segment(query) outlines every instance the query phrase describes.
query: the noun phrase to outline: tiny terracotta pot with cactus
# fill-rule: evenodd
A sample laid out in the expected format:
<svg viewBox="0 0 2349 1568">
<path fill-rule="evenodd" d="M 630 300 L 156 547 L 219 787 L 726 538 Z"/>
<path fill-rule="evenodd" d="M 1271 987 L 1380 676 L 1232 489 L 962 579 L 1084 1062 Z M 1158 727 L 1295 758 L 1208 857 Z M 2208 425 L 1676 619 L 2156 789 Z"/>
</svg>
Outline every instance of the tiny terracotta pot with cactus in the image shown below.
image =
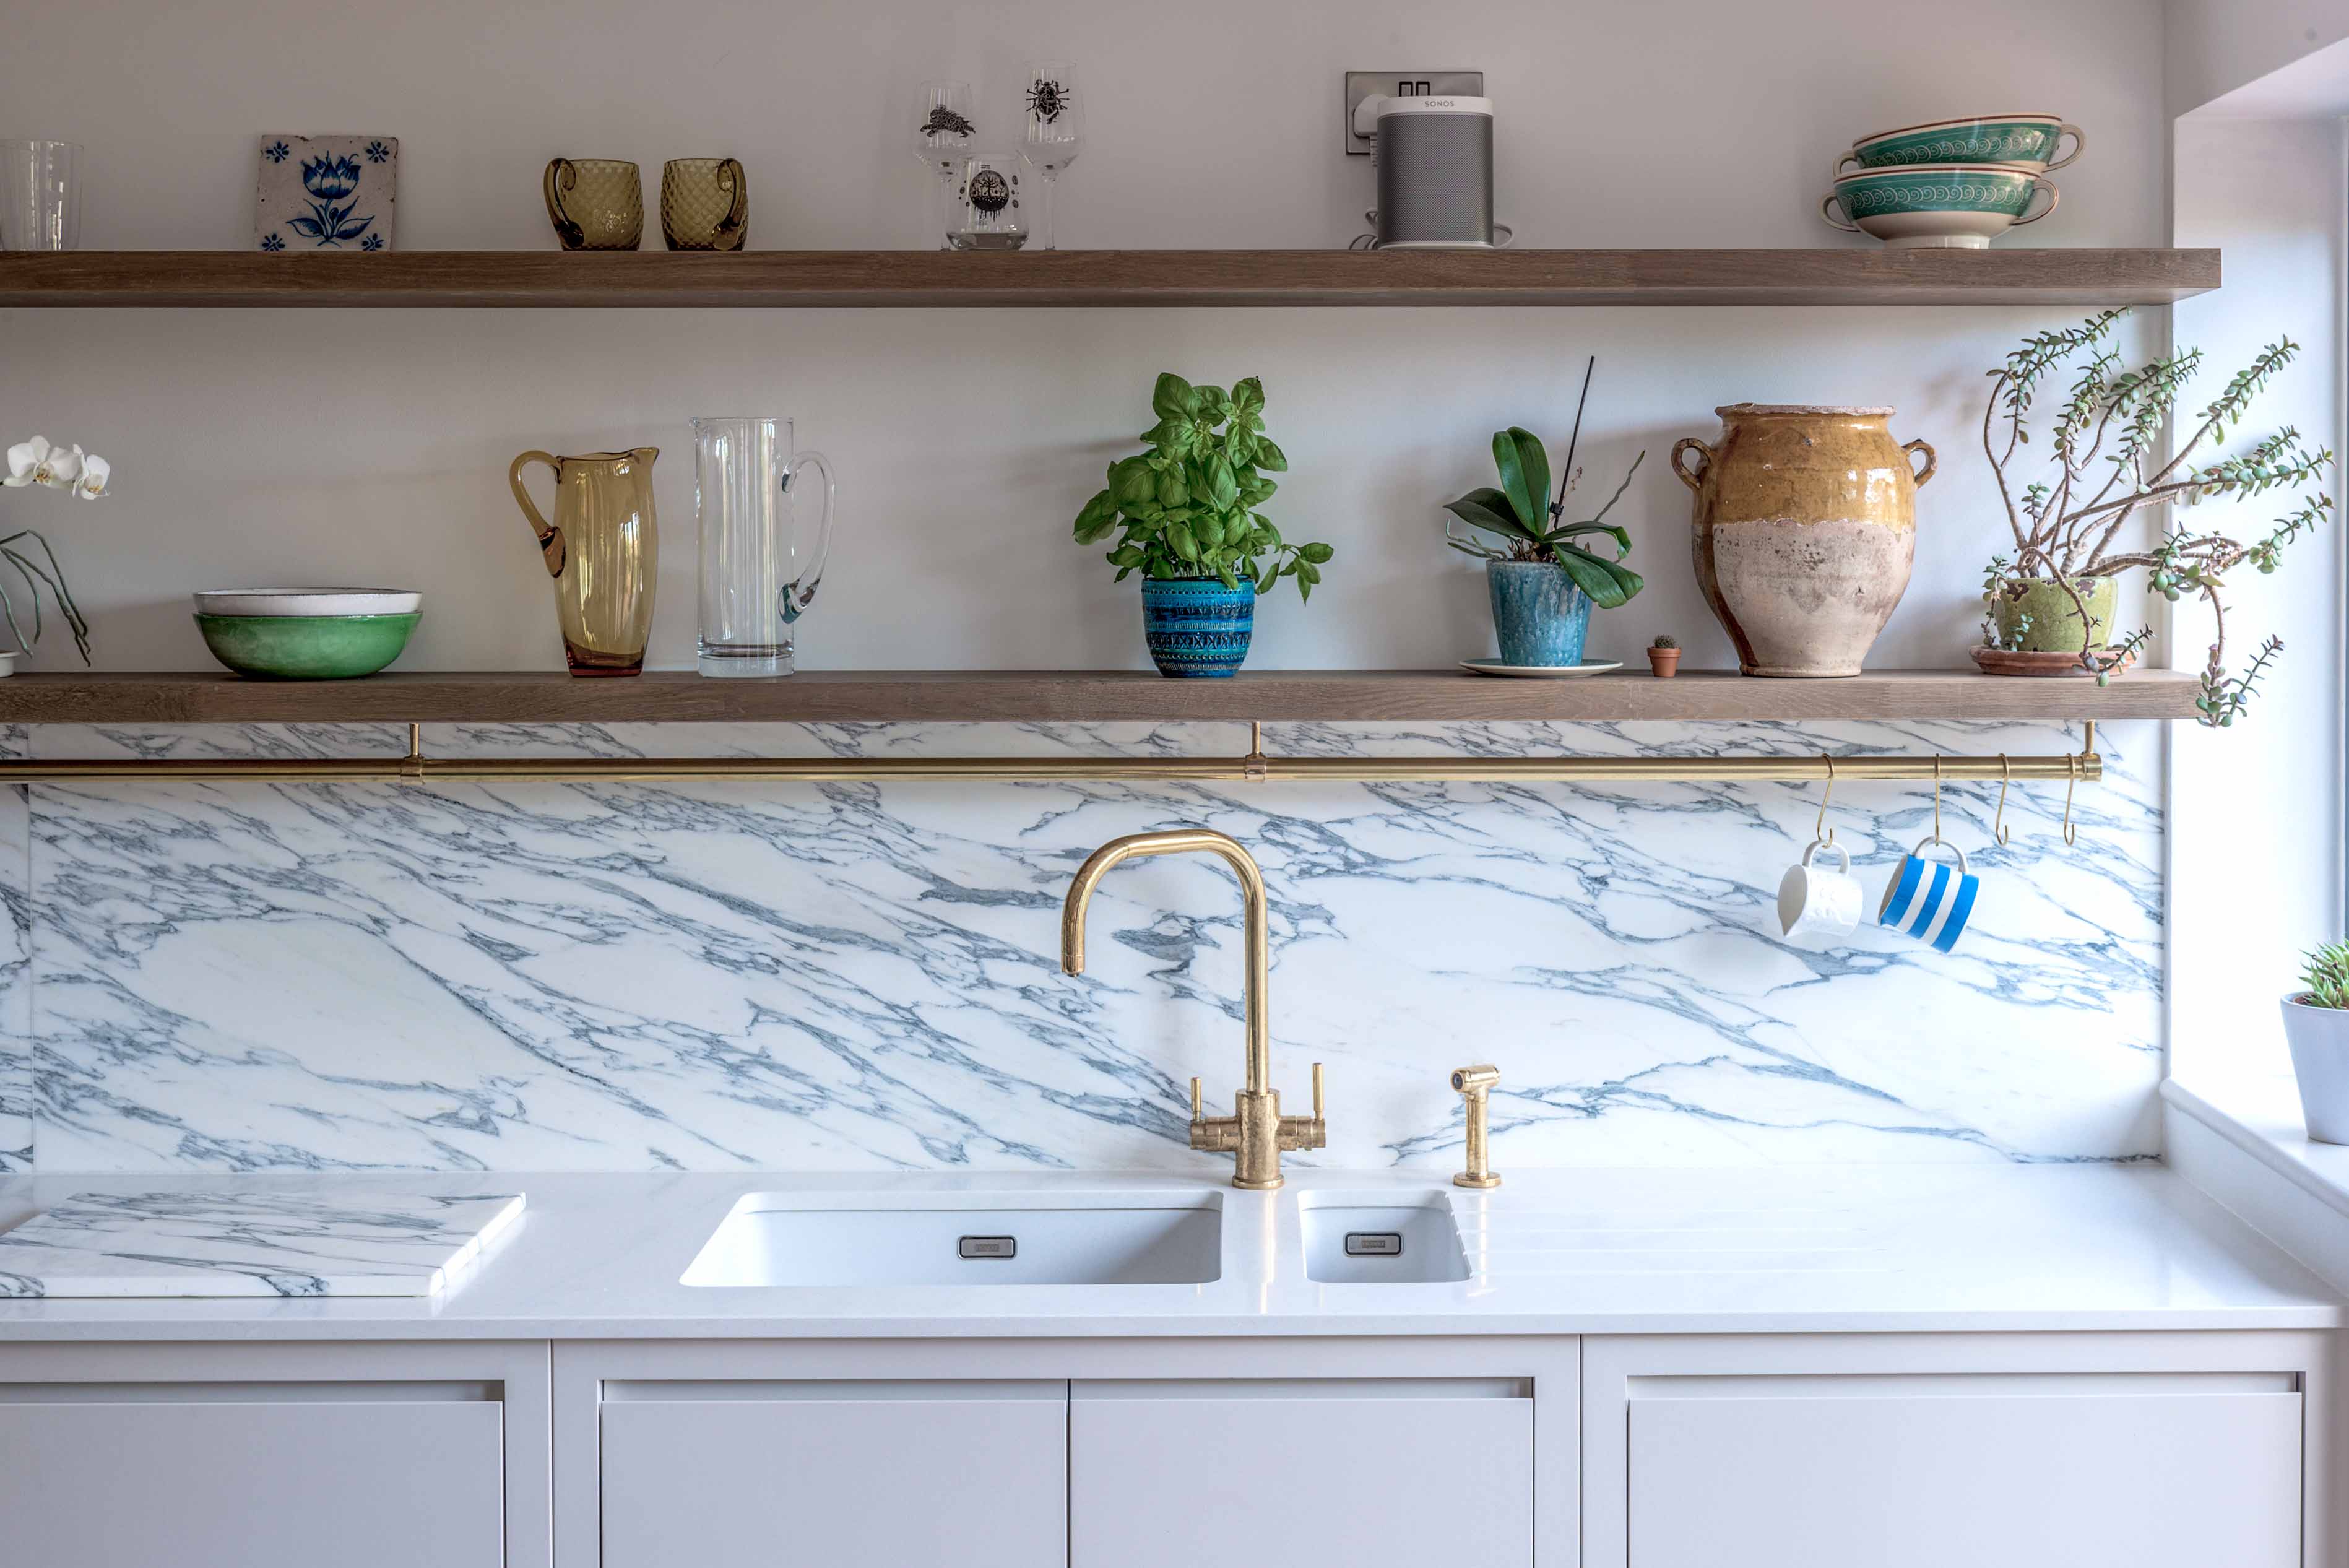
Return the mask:
<svg viewBox="0 0 2349 1568">
<path fill-rule="evenodd" d="M 1682 651 L 1675 639 L 1668 635 L 1661 635 L 1655 638 L 1647 650 L 1653 676 L 1660 679 L 1669 679 L 1675 675 Z"/>
</svg>

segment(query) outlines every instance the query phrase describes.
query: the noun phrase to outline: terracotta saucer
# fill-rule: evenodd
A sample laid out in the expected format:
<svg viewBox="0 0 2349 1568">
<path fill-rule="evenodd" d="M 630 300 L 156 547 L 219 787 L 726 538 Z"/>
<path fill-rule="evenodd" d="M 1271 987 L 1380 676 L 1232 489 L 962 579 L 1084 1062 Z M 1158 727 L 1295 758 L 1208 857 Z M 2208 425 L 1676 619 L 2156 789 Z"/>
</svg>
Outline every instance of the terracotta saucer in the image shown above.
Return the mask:
<svg viewBox="0 0 2349 1568">
<path fill-rule="evenodd" d="M 1999 649 L 1977 645 L 1971 649 L 1971 657 L 1982 674 L 1999 676 L 2092 678 L 2092 672 L 2082 668 L 2078 654 L 2062 651 L 2025 651 Z M 2135 661 L 2131 655 L 2113 673 L 2122 673 Z"/>
</svg>

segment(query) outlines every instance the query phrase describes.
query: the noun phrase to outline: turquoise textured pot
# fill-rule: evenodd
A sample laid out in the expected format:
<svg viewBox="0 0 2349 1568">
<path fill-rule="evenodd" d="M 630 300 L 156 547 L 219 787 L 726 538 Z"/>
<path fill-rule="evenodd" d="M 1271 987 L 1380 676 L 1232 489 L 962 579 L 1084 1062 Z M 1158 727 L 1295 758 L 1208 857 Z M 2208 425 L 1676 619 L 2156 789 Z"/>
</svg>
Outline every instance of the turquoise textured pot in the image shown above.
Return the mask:
<svg viewBox="0 0 2349 1568">
<path fill-rule="evenodd" d="M 1582 663 L 1592 602 L 1562 568 L 1548 562 L 1487 562 L 1486 566 L 1489 595 L 1501 659 L 1505 664 L 1522 667 L 1569 667 Z"/>
<path fill-rule="evenodd" d="M 1834 171 L 1843 173 L 1846 161 L 1870 168 L 1933 163 L 2018 163 L 2043 171 L 2068 165 L 2077 158 L 2085 142 L 2078 129 L 2052 115 L 2018 114 L 1964 118 L 1907 127 L 1859 139 Z M 2073 141 L 2072 151 L 2058 159 L 2058 146 L 2067 135 Z"/>
<path fill-rule="evenodd" d="M 374 674 L 398 658 L 420 617 L 420 612 L 379 615 L 295 617 L 195 615 L 195 619 L 211 651 L 224 666 L 243 676 L 269 679 L 305 680 L 351 679 Z"/>
<path fill-rule="evenodd" d="M 1256 593 L 1252 581 L 1242 579 L 1237 588 L 1227 588 L 1218 579 L 1143 579 L 1141 588 L 1146 649 L 1162 675 L 1172 678 L 1226 678 L 1239 670 L 1250 644 Z"/>
</svg>

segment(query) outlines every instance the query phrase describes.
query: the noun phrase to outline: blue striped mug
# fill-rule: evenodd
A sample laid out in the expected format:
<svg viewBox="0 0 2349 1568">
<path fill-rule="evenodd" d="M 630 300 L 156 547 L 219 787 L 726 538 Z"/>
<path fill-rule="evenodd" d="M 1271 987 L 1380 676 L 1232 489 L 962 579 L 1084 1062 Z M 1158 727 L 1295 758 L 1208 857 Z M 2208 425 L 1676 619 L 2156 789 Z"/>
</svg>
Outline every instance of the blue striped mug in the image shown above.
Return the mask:
<svg viewBox="0 0 2349 1568">
<path fill-rule="evenodd" d="M 1930 835 L 1901 859 L 1887 886 L 1877 915 L 1879 925 L 1899 930 L 1946 953 L 1951 950 L 1965 929 L 1979 897 L 1980 878 L 1969 872 L 1962 849 Z M 1927 851 L 1936 844 L 1956 857 L 1954 867 L 1943 860 L 1927 857 Z"/>
</svg>

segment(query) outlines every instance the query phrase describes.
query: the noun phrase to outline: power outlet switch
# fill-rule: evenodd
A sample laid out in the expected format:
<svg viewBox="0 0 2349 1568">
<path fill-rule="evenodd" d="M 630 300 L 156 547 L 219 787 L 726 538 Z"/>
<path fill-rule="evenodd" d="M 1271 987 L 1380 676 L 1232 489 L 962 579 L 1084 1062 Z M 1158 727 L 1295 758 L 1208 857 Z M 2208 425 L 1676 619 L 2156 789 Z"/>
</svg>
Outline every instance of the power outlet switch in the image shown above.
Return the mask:
<svg viewBox="0 0 2349 1568">
<path fill-rule="evenodd" d="M 1480 71 L 1421 70 L 1353 71 L 1344 72 L 1341 134 L 1346 153 L 1368 156 L 1373 151 L 1374 137 L 1354 133 L 1354 113 L 1365 99 L 1372 97 L 1485 96 L 1484 74 Z"/>
</svg>

